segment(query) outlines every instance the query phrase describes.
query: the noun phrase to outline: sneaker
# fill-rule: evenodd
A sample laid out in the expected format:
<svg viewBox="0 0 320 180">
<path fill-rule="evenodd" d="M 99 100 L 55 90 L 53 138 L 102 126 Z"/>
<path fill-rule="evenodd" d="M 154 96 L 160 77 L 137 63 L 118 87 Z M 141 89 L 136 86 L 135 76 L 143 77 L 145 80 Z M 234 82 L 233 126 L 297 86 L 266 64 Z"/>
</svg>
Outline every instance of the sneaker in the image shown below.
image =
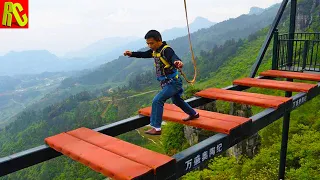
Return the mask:
<svg viewBox="0 0 320 180">
<path fill-rule="evenodd" d="M 197 113 L 197 114 L 189 116 L 188 117 L 183 119 L 183 121 L 187 121 L 192 120 L 198 118 L 199 118 L 199 113 Z"/>
<path fill-rule="evenodd" d="M 145 131 L 145 134 L 154 135 L 161 135 L 161 131 L 162 130 L 158 131 L 154 128 L 151 129 L 147 131 Z"/>
</svg>

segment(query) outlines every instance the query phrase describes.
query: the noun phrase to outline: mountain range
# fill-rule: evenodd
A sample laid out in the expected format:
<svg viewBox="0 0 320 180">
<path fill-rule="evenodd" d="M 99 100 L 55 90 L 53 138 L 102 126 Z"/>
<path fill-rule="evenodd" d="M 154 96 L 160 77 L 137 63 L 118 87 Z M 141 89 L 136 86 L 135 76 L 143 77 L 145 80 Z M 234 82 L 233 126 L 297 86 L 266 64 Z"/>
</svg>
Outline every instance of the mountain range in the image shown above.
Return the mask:
<svg viewBox="0 0 320 180">
<path fill-rule="evenodd" d="M 45 72 L 68 71 L 80 70 L 95 67 L 115 59 L 126 49 L 138 49 L 145 46 L 145 41 L 143 38 L 131 37 L 111 37 L 109 38 L 105 38 L 91 44 L 84 48 L 77 51 L 67 53 L 64 57 L 59 57 L 46 50 L 33 50 L 17 52 L 12 51 L 0 57 L 1 66 L 0 67 L 0 76 L 8 75 L 10 76 L 20 74 L 37 74 Z M 189 25 L 192 32 L 216 24 L 202 17 L 198 17 Z M 164 38 L 168 39 L 168 40 L 183 36 L 187 33 L 186 27 L 180 28 L 176 27 L 171 29 L 165 30 L 163 33 Z"/>
<path fill-rule="evenodd" d="M 211 51 L 214 47 L 219 46 L 229 40 L 235 40 L 247 38 L 250 35 L 271 24 L 275 16 L 280 5 L 278 4 L 266 9 L 261 14 L 244 14 L 236 18 L 232 18 L 216 24 L 208 28 L 204 28 L 192 33 L 191 37 L 194 50 L 198 55 L 202 51 Z M 143 59 L 131 58 L 120 56 L 120 57 L 110 62 L 104 64 L 83 76 L 75 78 L 72 78 L 73 80 L 68 79 L 69 86 L 73 86 L 74 83 L 85 85 L 103 84 L 106 83 L 122 82 L 126 81 L 130 78 L 153 67 L 153 61 L 148 59 Z M 174 49 L 176 53 L 185 63 L 191 61 L 188 38 L 186 35 L 166 42 Z M 148 48 L 142 48 L 138 51 L 143 51 Z M 65 83 L 64 87 L 68 87 Z"/>
</svg>

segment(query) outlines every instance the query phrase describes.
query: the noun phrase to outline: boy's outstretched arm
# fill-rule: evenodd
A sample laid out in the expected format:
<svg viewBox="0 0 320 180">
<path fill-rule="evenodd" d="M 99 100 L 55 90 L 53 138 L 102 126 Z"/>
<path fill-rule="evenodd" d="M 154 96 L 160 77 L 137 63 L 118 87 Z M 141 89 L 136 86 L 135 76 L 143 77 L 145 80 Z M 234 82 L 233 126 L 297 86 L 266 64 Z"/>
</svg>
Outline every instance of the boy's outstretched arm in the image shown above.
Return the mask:
<svg viewBox="0 0 320 180">
<path fill-rule="evenodd" d="M 152 58 L 152 51 L 150 48 L 148 51 L 142 52 L 134 52 L 128 51 L 128 50 L 124 52 L 124 56 L 126 56 L 138 58 Z"/>
</svg>

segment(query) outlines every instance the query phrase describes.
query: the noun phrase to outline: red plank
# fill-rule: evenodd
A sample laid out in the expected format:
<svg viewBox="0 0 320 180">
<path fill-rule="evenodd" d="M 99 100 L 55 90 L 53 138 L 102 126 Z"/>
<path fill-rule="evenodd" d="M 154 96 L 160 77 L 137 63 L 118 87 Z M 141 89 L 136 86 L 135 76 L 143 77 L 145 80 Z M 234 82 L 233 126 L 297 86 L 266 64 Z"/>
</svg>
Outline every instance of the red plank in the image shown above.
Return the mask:
<svg viewBox="0 0 320 180">
<path fill-rule="evenodd" d="M 307 92 L 311 89 L 317 86 L 314 84 L 300 83 L 296 82 L 280 81 L 264 79 L 246 78 L 242 78 L 244 79 L 239 79 L 234 81 L 233 84 L 238 85 L 253 87 L 267 88 L 271 89 L 275 89 L 287 91 L 296 92 Z"/>
<path fill-rule="evenodd" d="M 228 134 L 230 134 L 231 131 L 240 126 L 245 122 L 250 121 L 250 119 L 246 118 L 223 114 L 210 112 L 207 111 L 197 110 L 201 116 L 195 120 L 187 121 L 186 122 L 182 120 L 186 115 L 186 114 L 180 111 L 179 108 L 169 105 L 166 104 L 165 107 L 163 114 L 163 119 L 169 121 L 176 122 L 182 124 L 207 130 L 217 132 Z M 139 113 L 146 116 L 150 116 L 151 114 L 151 107 L 147 107 L 139 110 Z"/>
<path fill-rule="evenodd" d="M 318 81 L 320 81 L 320 74 L 303 73 L 299 72 L 279 71 L 281 70 L 267 70 L 269 71 L 261 72 L 260 75 L 263 76 L 275 77 L 282 78 L 298 79 L 301 80 Z"/>
<path fill-rule="evenodd" d="M 290 100 L 290 98 L 275 96 L 260 94 L 244 92 L 240 91 L 236 91 L 221 89 L 213 88 L 209 88 L 196 93 L 195 95 L 202 97 L 213 99 L 221 100 L 239 103 L 244 104 L 253 105 L 268 108 L 277 108 L 282 104 Z"/>
<path fill-rule="evenodd" d="M 116 179 L 121 180 L 128 180 L 143 176 L 147 174 L 152 172 L 152 169 L 146 166 L 136 162 L 130 160 L 111 152 L 72 136 L 66 133 L 62 133 L 57 135 L 46 138 L 45 142 L 51 147 L 67 156 L 88 166 L 94 170 L 100 172 L 106 176 Z"/>
<path fill-rule="evenodd" d="M 153 169 L 155 174 L 157 174 L 157 170 L 162 167 L 174 163 L 175 159 L 171 157 L 152 151 L 130 143 L 121 140 L 92 130 L 87 128 L 82 127 L 72 131 L 66 133 L 75 137 L 111 152 L 131 160 L 149 167 Z"/>
<path fill-rule="evenodd" d="M 199 111 L 200 116 L 217 119 L 225 121 L 233 122 L 238 124 L 242 124 L 246 122 L 251 119 L 242 117 L 225 114 L 214 112 L 204 110 L 196 109 L 195 109 L 198 113 Z M 177 111 L 183 113 L 183 111 L 178 107 L 176 105 L 170 104 L 165 103 L 164 105 L 164 109 L 170 110 L 173 111 Z M 186 117 L 188 116 L 185 112 L 184 114 L 185 115 L 181 117 Z"/>
</svg>

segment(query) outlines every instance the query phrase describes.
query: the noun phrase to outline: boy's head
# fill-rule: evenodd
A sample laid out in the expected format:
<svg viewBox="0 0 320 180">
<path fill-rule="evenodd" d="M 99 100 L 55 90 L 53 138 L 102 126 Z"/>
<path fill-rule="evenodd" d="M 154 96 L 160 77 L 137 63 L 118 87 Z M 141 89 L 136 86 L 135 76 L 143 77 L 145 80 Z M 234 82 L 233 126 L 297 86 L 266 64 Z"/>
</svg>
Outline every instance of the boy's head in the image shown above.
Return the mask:
<svg viewBox="0 0 320 180">
<path fill-rule="evenodd" d="M 155 51 L 156 50 L 162 45 L 162 39 L 161 35 L 158 31 L 154 30 L 150 30 L 145 36 L 146 42 L 147 43 L 149 48 Z"/>
</svg>

